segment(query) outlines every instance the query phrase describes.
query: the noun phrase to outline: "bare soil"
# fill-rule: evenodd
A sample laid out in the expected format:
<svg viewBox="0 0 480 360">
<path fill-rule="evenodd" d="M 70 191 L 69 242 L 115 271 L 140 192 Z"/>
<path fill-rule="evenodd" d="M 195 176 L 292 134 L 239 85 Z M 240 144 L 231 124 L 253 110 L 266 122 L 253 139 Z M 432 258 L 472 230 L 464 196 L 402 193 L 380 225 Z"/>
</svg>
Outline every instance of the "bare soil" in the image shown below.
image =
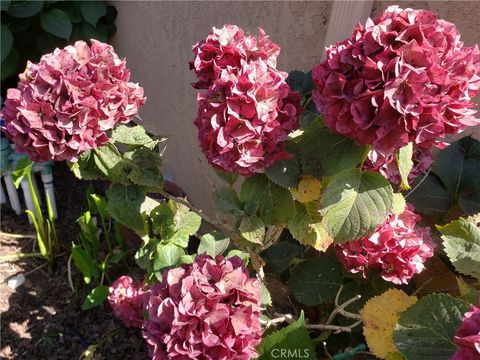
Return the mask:
<svg viewBox="0 0 480 360">
<path fill-rule="evenodd" d="M 0 310 L 1 314 L 0 359 L 69 359 L 149 359 L 145 342 L 139 329 L 128 329 L 114 317 L 108 305 L 85 311 L 80 309 L 86 291 L 77 272 L 73 269 L 72 275 L 77 288 L 76 292 L 72 291 L 68 283 L 67 264 L 72 242 L 78 235 L 78 229 L 75 221 L 86 208 L 85 191 L 88 183 L 76 180 L 65 164 L 59 164 L 55 166 L 54 177 L 59 215 L 57 229 L 62 248 L 55 269 L 50 270 L 42 258 L 25 258 L 18 261 L 0 262 Z M 19 216 L 15 215 L 8 204 L 1 207 L 1 230 L 5 233 L 24 235 L 34 235 L 34 228 L 29 224 L 25 213 Z M 1 235 L 0 239 L 1 255 L 33 252 L 34 236 L 19 238 Z M 7 286 L 8 279 L 20 273 L 26 276 L 26 282 L 15 290 Z M 100 183 L 94 183 L 95 189 L 105 187 Z M 86 356 L 90 349 L 90 357 Z"/>
</svg>

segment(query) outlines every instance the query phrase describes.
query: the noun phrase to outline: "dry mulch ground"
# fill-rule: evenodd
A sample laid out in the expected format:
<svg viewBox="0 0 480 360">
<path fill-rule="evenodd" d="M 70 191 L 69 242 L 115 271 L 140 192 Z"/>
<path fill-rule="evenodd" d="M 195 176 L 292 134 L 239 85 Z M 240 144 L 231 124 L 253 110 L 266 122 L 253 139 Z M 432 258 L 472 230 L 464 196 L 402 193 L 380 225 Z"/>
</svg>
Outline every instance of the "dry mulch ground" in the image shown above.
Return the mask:
<svg viewBox="0 0 480 360">
<path fill-rule="evenodd" d="M 78 293 L 72 292 L 68 283 L 67 264 L 71 243 L 78 235 L 78 230 L 75 220 L 86 208 L 85 191 L 88 183 L 76 180 L 65 164 L 58 164 L 55 169 L 55 182 L 57 203 L 59 210 L 57 229 L 63 248 L 56 269 L 50 271 L 43 260 L 38 258 L 28 258 L 12 262 L 0 262 L 0 296 L 1 328 L 0 359 L 66 359 L 70 360 L 82 358 L 82 354 L 88 349 L 96 348 L 93 356 L 87 359 L 149 359 L 145 343 L 138 329 L 128 329 L 115 319 L 108 305 L 85 311 L 80 310 L 85 295 L 80 285 Z M 33 235 L 34 231 L 25 214 L 18 216 L 13 213 L 8 203 L 1 208 L 1 232 Z M 14 238 L 7 236 L 0 236 L 1 255 L 21 252 L 28 253 L 33 251 L 34 238 Z M 14 290 L 7 285 L 7 280 L 11 277 L 22 272 L 26 278 L 25 284 Z M 73 277 L 79 281 L 78 273 L 74 272 Z"/>
</svg>

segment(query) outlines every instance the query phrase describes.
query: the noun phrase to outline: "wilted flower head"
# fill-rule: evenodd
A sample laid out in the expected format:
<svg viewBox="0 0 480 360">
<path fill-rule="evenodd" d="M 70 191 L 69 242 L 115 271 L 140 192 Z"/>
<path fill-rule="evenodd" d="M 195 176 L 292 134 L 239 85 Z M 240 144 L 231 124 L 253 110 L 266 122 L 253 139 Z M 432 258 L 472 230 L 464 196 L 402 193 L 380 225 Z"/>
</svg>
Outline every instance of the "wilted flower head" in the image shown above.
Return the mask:
<svg viewBox="0 0 480 360">
<path fill-rule="evenodd" d="M 397 216 L 392 214 L 369 236 L 335 246 L 337 256 L 347 270 L 353 273 L 362 273 L 365 278 L 371 270 L 378 270 L 383 279 L 397 284 L 407 284 L 412 277 L 425 269 L 424 262 L 434 254 L 434 243 L 430 236 L 429 228 L 415 225 L 422 218 L 414 212 L 414 207 L 408 203 L 403 213 Z"/>
<path fill-rule="evenodd" d="M 192 86 L 206 90 L 198 94 L 198 113 L 194 124 L 198 127 L 200 146 L 210 164 L 227 172 L 237 172 L 245 176 L 260 172 L 280 159 L 286 159 L 291 156 L 286 152 L 282 143 L 290 132 L 298 128 L 299 117 L 302 111 L 300 104 L 301 97 L 290 89 L 286 82 L 287 74 L 275 69 L 276 59 L 280 48 L 269 40 L 260 28 L 258 38 L 251 36 L 245 36 L 242 30 L 232 25 L 227 25 L 220 29 L 214 29 L 207 39 L 194 46 L 195 59 L 191 64 L 199 80 Z"/>
<path fill-rule="evenodd" d="M 144 326 L 144 336 L 148 343 L 151 355 L 154 360 L 175 359 L 247 360 L 257 355 L 255 347 L 260 341 L 262 333 L 259 319 L 260 313 L 260 283 L 254 278 L 250 278 L 241 259 L 237 257 L 225 259 L 219 255 L 214 259 L 207 255 L 198 255 L 192 264 L 169 270 L 164 272 L 162 283 L 152 286 L 146 306 L 148 318 Z"/>
<path fill-rule="evenodd" d="M 143 323 L 143 306 L 145 294 L 143 290 L 142 284 L 135 283 L 131 277 L 127 276 L 122 276 L 113 282 L 109 289 L 108 300 L 116 317 L 123 321 L 127 327 L 136 327 L 141 328 Z"/>
<path fill-rule="evenodd" d="M 137 114 L 139 106 L 144 105 L 143 89 L 136 84 L 129 82 L 130 73 L 124 60 L 119 59 L 112 46 L 93 40 L 90 48 L 86 42 L 81 41 L 43 56 L 37 64 L 29 62 L 24 73 L 20 74 L 20 80 L 17 87 L 8 90 L 4 108 L 1 113 L 5 123 L 2 129 L 8 138 L 16 144 L 17 152 L 26 153 L 33 161 L 64 160 L 76 161 L 81 152 L 104 145 L 108 142 L 107 131 L 114 128 L 117 123 L 127 123 Z"/>
<path fill-rule="evenodd" d="M 440 139 L 446 135 L 458 133 L 467 126 L 478 124 L 475 114 L 473 98 L 480 92 L 480 53 L 478 47 L 465 47 L 460 40 L 460 34 L 453 24 L 437 18 L 435 14 L 426 10 L 401 9 L 397 6 L 391 6 L 374 22 L 368 18 L 365 26 L 357 25 L 351 37 L 327 49 L 327 59 L 313 69 L 313 79 L 316 86 L 313 97 L 319 111 L 325 115 L 325 123 L 330 129 L 366 144 L 372 144 L 375 150 L 388 153 L 411 142 L 427 150 L 433 145 L 442 146 Z"/>
<path fill-rule="evenodd" d="M 462 323 L 456 332 L 454 339 L 455 343 L 460 347 L 450 360 L 475 360 L 480 359 L 480 307 L 472 306 L 469 312 L 465 313 Z"/>
<path fill-rule="evenodd" d="M 385 153 L 378 151 L 372 149 L 369 153 L 363 167 L 363 171 L 372 171 L 379 172 L 392 183 L 396 184 L 400 184 L 401 180 L 399 172 L 398 163 L 396 157 L 396 152 Z M 408 176 L 408 180 L 410 184 L 418 176 L 427 173 L 433 162 L 431 151 L 416 147 L 413 152 L 412 162 L 413 160 L 413 166 Z"/>
</svg>

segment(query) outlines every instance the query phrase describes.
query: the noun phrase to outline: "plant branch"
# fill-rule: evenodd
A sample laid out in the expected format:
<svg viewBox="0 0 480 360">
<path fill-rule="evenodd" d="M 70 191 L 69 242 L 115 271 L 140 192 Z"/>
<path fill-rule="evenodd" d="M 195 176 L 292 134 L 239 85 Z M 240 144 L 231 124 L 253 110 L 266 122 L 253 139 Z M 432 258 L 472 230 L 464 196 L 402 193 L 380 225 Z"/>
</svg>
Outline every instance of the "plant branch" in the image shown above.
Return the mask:
<svg viewBox="0 0 480 360">
<path fill-rule="evenodd" d="M 362 323 L 362 320 L 360 320 L 348 326 L 341 326 L 326 324 L 307 324 L 306 327 L 307 329 L 318 330 L 331 330 L 335 332 L 336 333 L 346 332 L 350 333 L 352 330 L 354 328 Z"/>
<path fill-rule="evenodd" d="M 307 329 L 316 330 L 331 330 L 336 333 L 345 332 L 351 333 L 352 329 L 361 324 L 363 321 L 360 315 L 346 311 L 345 308 L 349 305 L 357 301 L 361 298 L 361 295 L 357 295 L 349 299 L 343 303 L 339 305 L 339 300 L 341 293 L 343 289 L 343 285 L 342 285 L 336 295 L 335 300 L 335 308 L 330 315 L 326 323 L 327 324 L 307 324 L 305 325 Z M 267 328 L 272 325 L 284 322 L 292 323 L 293 319 L 292 314 L 275 314 L 279 317 L 270 320 L 263 323 Z M 339 314 L 347 318 L 353 319 L 358 321 L 346 326 L 331 325 L 332 323 L 337 314 Z"/>
<path fill-rule="evenodd" d="M 181 204 L 189 208 L 193 212 L 200 216 L 204 220 L 229 237 L 234 239 L 238 239 L 240 237 L 230 229 L 223 224 L 211 218 L 207 215 L 201 210 L 196 208 L 186 200 L 169 194 L 165 191 L 161 191 L 160 194 L 166 198 L 172 200 Z"/>
<path fill-rule="evenodd" d="M 335 302 L 335 308 L 330 315 L 327 321 L 327 324 L 331 324 L 338 313 L 345 317 L 357 320 L 361 320 L 362 319 L 360 315 L 349 312 L 345 310 L 346 307 L 353 303 L 357 301 L 361 298 L 361 295 L 357 295 L 352 298 L 341 304 L 339 304 L 339 298 L 343 289 L 343 285 L 342 285 L 336 295 Z"/>
<path fill-rule="evenodd" d="M 277 318 L 271 319 L 267 321 L 263 320 L 260 320 L 260 323 L 265 326 L 265 330 L 266 329 L 273 325 L 285 322 L 289 323 L 293 322 L 293 316 L 290 314 L 283 314 L 283 315 Z"/>
</svg>

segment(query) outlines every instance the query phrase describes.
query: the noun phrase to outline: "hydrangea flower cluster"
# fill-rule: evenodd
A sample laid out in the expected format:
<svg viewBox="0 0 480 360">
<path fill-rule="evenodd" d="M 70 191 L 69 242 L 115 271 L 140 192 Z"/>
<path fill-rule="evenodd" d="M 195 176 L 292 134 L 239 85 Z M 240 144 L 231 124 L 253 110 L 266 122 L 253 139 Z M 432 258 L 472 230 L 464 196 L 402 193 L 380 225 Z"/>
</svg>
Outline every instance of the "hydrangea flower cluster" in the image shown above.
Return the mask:
<svg viewBox="0 0 480 360">
<path fill-rule="evenodd" d="M 397 161 L 396 154 L 391 152 L 386 154 L 372 149 L 369 153 L 367 158 L 363 166 L 363 171 L 372 171 L 379 172 L 392 183 L 396 184 L 400 184 L 401 180 Z M 412 183 L 417 176 L 427 173 L 433 162 L 432 154 L 430 150 L 425 150 L 418 147 L 414 149 L 412 160 L 413 162 L 413 166 L 408 176 L 409 183 Z"/>
<path fill-rule="evenodd" d="M 194 123 L 198 129 L 200 146 L 210 164 L 229 173 L 237 172 L 247 177 L 260 172 L 278 160 L 290 158 L 282 143 L 290 132 L 298 128 L 302 109 L 300 105 L 301 96 L 292 91 L 286 81 L 287 73 L 276 70 L 276 60 L 281 48 L 269 40 L 261 28 L 257 37 L 244 34 L 243 30 L 234 25 L 226 25 L 220 29 L 213 28 L 207 39 L 199 42 L 192 48 L 196 58 L 190 64 L 198 79 L 192 87 L 204 90 L 198 94 L 198 114 Z"/>
<path fill-rule="evenodd" d="M 179 359 L 246 360 L 257 356 L 255 348 L 261 341 L 262 332 L 260 324 L 260 282 L 255 278 L 250 278 L 242 260 L 238 257 L 225 258 L 218 256 L 214 259 L 206 254 L 197 256 L 192 264 L 169 270 L 164 272 L 162 282 L 154 285 L 143 296 L 143 307 L 147 315 L 141 326 L 149 347 L 150 354 L 154 360 Z M 127 324 L 138 324 L 130 322 L 135 310 L 138 317 L 141 312 L 137 311 L 139 286 L 121 278 L 111 286 L 109 300 L 115 314 Z M 126 291 L 124 286 L 130 286 L 130 290 Z"/>
<path fill-rule="evenodd" d="M 127 276 L 122 276 L 113 282 L 109 289 L 108 300 L 116 317 L 120 319 L 127 327 L 136 327 L 141 328 L 144 320 L 143 317 L 143 306 L 146 293 L 143 289 L 143 284 L 135 283 L 131 277 Z"/>
<path fill-rule="evenodd" d="M 454 339 L 455 343 L 460 347 L 451 358 L 451 360 L 471 360 L 480 359 L 480 307 L 472 306 L 469 312 L 465 313 L 462 323 L 456 332 Z"/>
<path fill-rule="evenodd" d="M 5 106 L 0 113 L 6 124 L 1 129 L 16 146 L 17 151 L 27 154 L 33 161 L 65 160 L 76 161 L 82 152 L 104 145 L 108 142 L 107 131 L 113 129 L 117 123 L 128 123 L 138 112 L 138 108 L 145 103 L 143 89 L 136 84 L 129 82 L 130 74 L 125 61 L 119 59 L 112 46 L 91 39 L 91 48 L 86 42 L 81 41 L 43 56 L 37 64 L 29 62 L 24 73 L 20 74 L 20 79 L 17 88 L 8 89 Z"/>
<path fill-rule="evenodd" d="M 327 59 L 313 69 L 313 78 L 316 88 L 312 96 L 319 111 L 325 115 L 324 123 L 332 130 L 365 144 L 371 144 L 375 150 L 389 154 L 410 142 L 423 149 L 429 149 L 432 145 L 443 146 L 441 140 L 445 135 L 458 133 L 467 126 L 479 124 L 479 120 L 474 117 L 475 112 L 473 99 L 480 91 L 480 53 L 478 46 L 466 48 L 460 40 L 460 34 L 453 24 L 437 18 L 436 14 L 426 10 L 401 9 L 397 6 L 390 6 L 376 21 L 368 20 L 365 26 L 357 25 L 351 37 L 327 49 Z"/>
<path fill-rule="evenodd" d="M 407 204 L 403 214 L 397 215 L 391 214 L 384 223 L 377 227 L 373 234 L 360 239 L 335 246 L 337 256 L 347 270 L 353 273 L 362 273 L 365 278 L 371 270 L 379 270 L 381 277 L 385 280 L 399 285 L 408 283 L 411 278 L 425 269 L 424 262 L 434 254 L 434 243 L 431 238 L 429 228 L 415 225 L 422 218 L 415 213 L 412 204 Z"/>
</svg>

